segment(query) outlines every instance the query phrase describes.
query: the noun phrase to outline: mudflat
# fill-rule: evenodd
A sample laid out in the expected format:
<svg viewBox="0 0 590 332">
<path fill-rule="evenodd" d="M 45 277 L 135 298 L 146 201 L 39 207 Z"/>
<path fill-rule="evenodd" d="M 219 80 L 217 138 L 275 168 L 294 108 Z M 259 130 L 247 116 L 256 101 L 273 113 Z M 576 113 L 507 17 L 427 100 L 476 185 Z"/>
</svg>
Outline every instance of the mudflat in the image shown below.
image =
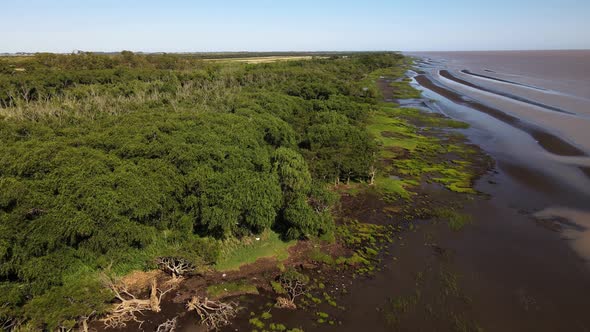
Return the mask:
<svg viewBox="0 0 590 332">
<path fill-rule="evenodd" d="M 418 60 L 420 73 L 413 76 L 416 84 L 422 87 L 426 96 L 433 99 L 433 105 L 447 115 L 469 122 L 477 133 L 470 137 L 495 158 L 501 171 L 508 180 L 518 183 L 521 189 L 527 191 L 527 199 L 522 199 L 521 195 L 515 195 L 514 206 L 534 212 L 535 216 L 544 220 L 557 220 L 567 224 L 561 232 L 583 260 L 590 259 L 590 238 L 586 230 L 589 223 L 590 182 L 587 171 L 590 161 L 590 85 L 586 72 L 590 72 L 590 50 L 572 50 L 568 51 L 501 51 L 479 52 L 431 52 L 413 54 Z"/>
</svg>

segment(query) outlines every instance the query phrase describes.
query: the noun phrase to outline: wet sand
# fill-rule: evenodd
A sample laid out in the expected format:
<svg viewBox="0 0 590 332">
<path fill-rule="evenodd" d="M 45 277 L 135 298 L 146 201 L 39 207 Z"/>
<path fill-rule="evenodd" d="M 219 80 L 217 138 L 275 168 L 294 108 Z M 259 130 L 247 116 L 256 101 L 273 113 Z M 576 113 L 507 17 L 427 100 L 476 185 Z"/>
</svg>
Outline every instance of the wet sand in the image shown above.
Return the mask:
<svg viewBox="0 0 590 332">
<path fill-rule="evenodd" d="M 536 106 L 552 111 L 568 114 L 576 114 L 571 112 L 555 107 L 538 102 L 516 95 L 509 93 L 498 91 L 483 87 L 461 79 L 452 75 L 448 70 L 441 70 L 440 75 L 445 78 L 466 86 L 479 90 L 495 94 L 531 105 Z M 467 71 L 460 71 L 466 73 L 473 76 L 482 77 L 481 75 L 475 75 Z M 505 79 L 500 82 L 507 82 Z M 517 85 L 525 86 L 527 85 L 518 84 Z"/>
<path fill-rule="evenodd" d="M 478 52 L 422 53 L 416 54 L 429 60 L 422 68 L 435 82 L 455 91 L 462 95 L 506 112 L 556 135 L 590 154 L 590 82 L 585 73 L 590 72 L 590 51 L 573 51 L 569 52 Z"/>
<path fill-rule="evenodd" d="M 475 101 L 463 99 L 463 96 L 451 90 L 435 84 L 429 78 L 424 75 L 419 75 L 414 78 L 420 85 L 443 96 L 456 103 L 465 105 L 490 115 L 497 119 L 510 124 L 528 133 L 536 139 L 543 148 L 552 153 L 565 156 L 583 156 L 586 154 L 583 151 L 562 139 L 544 130 L 522 121 L 516 117 L 497 109 Z M 440 72 L 444 75 L 444 71 Z"/>
<path fill-rule="evenodd" d="M 511 180 L 530 190 L 531 197 L 535 197 L 534 203 L 521 202 L 536 211 L 551 210 L 554 217 L 585 227 L 589 224 L 590 196 L 589 168 L 590 164 L 590 82 L 585 73 L 590 72 L 590 51 L 532 51 L 528 52 L 452 52 L 426 53 L 416 54 L 423 60 L 419 68 L 424 74 L 415 75 L 416 84 L 424 89 L 427 97 L 434 99 L 433 106 L 444 113 L 471 123 L 492 142 L 480 139 L 479 144 L 495 158 Z M 590 233 L 574 229 L 562 234 L 568 238 L 576 238 L 574 247 L 582 259 L 590 260 Z M 482 112 L 494 118 L 492 119 L 472 114 L 474 112 Z M 522 132 L 529 134 L 536 143 L 522 136 Z M 507 123 L 509 127 L 500 126 L 495 119 Z M 548 187 L 542 183 L 552 183 Z"/>
</svg>

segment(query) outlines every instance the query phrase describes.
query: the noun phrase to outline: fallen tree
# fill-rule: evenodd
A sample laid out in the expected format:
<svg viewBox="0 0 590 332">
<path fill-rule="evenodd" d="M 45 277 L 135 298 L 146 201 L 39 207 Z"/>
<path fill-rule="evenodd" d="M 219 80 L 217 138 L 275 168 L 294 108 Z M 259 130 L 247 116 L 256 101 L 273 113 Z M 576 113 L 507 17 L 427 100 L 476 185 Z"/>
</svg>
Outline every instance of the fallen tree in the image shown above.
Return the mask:
<svg viewBox="0 0 590 332">
<path fill-rule="evenodd" d="M 232 319 L 236 316 L 239 309 L 237 302 L 223 302 L 210 300 L 206 297 L 204 298 L 197 296 L 193 296 L 186 306 L 189 311 L 196 311 L 200 318 L 202 324 L 206 325 L 209 329 L 217 330 L 222 327 L 230 324 Z"/>
<path fill-rule="evenodd" d="M 138 319 L 137 315 L 147 311 L 160 312 L 161 310 L 160 304 L 163 297 L 166 293 L 173 289 L 172 287 L 164 291 L 158 288 L 156 280 L 154 278 L 151 283 L 150 291 L 150 295 L 148 299 L 141 299 L 129 292 L 126 285 L 118 285 L 111 281 L 108 286 L 110 287 L 119 303 L 115 304 L 113 309 L 105 318 L 101 319 L 107 328 L 119 328 L 126 327 L 128 321 L 138 322 L 141 327 L 143 321 Z"/>
</svg>

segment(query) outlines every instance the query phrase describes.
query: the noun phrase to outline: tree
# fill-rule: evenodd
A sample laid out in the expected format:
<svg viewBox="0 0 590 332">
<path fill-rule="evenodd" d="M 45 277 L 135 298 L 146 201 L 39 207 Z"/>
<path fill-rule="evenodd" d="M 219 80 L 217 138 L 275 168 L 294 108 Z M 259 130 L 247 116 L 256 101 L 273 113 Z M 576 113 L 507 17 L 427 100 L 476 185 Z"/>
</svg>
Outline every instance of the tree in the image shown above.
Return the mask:
<svg viewBox="0 0 590 332">
<path fill-rule="evenodd" d="M 195 269 L 194 265 L 186 259 L 178 257 L 158 257 L 157 262 L 161 269 L 168 273 L 172 275 L 173 280 L 177 279 L 178 277 L 182 277 L 194 271 Z"/>
<path fill-rule="evenodd" d="M 158 288 L 155 278 L 151 283 L 150 290 L 150 297 L 147 299 L 138 299 L 134 294 L 130 293 L 125 284 L 118 284 L 110 280 L 107 281 L 107 285 L 112 291 L 119 302 L 115 304 L 106 317 L 102 319 L 103 322 L 107 328 L 121 328 L 126 327 L 127 322 L 132 321 L 139 323 L 140 328 L 143 322 L 138 318 L 137 314 L 141 314 L 145 311 L 161 312 L 161 304 L 162 297 L 173 288 L 169 288 L 163 291 Z"/>
<path fill-rule="evenodd" d="M 311 177 L 306 162 L 300 154 L 292 149 L 281 147 L 274 152 L 272 159 L 273 165 L 273 169 L 278 175 L 281 188 L 287 199 L 289 199 L 291 195 L 306 194 L 309 192 L 311 184 Z"/>
<path fill-rule="evenodd" d="M 277 287 L 280 293 L 286 295 L 286 297 L 277 297 L 277 306 L 284 308 L 296 309 L 295 299 L 300 296 L 305 294 L 307 291 L 306 287 L 309 281 L 309 277 L 299 272 L 293 268 L 289 268 L 284 272 L 277 277 L 277 281 L 278 283 Z"/>
</svg>

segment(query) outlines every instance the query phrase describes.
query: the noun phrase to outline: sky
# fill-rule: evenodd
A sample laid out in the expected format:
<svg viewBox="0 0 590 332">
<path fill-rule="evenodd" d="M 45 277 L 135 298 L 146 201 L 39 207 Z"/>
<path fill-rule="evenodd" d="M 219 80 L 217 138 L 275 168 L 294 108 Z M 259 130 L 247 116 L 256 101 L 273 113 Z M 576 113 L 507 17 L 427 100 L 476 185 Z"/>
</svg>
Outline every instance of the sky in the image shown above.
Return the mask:
<svg viewBox="0 0 590 332">
<path fill-rule="evenodd" d="M 0 52 L 31 52 L 114 51 L 126 50 L 152 52 L 264 51 L 338 51 L 371 50 L 420 51 L 556 49 L 590 49 L 590 0 L 498 0 L 492 1 L 470 0 L 370 0 L 357 1 L 339 0 L 253 0 L 249 1 L 229 0 L 206 1 L 170 0 L 0 0 Z"/>
</svg>

